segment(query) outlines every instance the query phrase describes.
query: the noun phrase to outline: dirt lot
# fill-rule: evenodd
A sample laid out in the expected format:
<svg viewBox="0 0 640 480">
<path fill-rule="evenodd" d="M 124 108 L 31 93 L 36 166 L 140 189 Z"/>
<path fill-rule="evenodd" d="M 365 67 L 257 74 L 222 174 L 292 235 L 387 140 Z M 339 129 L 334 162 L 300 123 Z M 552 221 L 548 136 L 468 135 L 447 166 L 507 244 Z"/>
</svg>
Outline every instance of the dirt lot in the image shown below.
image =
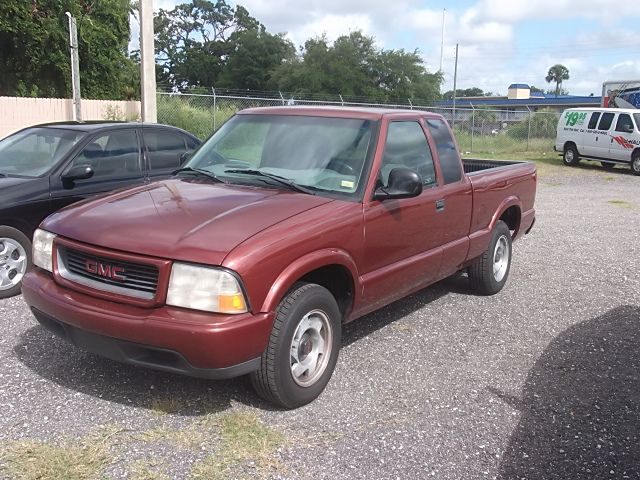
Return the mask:
<svg viewBox="0 0 640 480">
<path fill-rule="evenodd" d="M 639 478 L 640 468 L 640 180 L 621 168 L 609 173 L 595 167 L 569 168 L 542 164 L 537 204 L 538 218 L 532 234 L 516 244 L 511 276 L 504 291 L 490 298 L 470 295 L 464 276 L 449 279 L 347 326 L 337 370 L 325 393 L 313 404 L 292 412 L 276 411 L 255 396 L 245 378 L 215 383 L 125 366 L 85 353 L 57 339 L 36 324 L 20 297 L 0 302 L 0 412 L 0 477 L 12 478 L 314 478 L 531 478 Z"/>
</svg>

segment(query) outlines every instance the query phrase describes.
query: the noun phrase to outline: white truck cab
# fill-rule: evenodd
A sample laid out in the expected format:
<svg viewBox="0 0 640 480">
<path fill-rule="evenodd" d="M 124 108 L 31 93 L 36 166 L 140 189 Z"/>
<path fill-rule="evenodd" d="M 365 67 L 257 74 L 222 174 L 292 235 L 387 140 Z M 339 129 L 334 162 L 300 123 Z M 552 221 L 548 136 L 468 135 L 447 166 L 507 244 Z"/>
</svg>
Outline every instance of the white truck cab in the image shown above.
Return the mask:
<svg viewBox="0 0 640 480">
<path fill-rule="evenodd" d="M 567 165 L 576 165 L 581 158 L 591 160 L 600 161 L 604 168 L 612 168 L 617 164 L 628 164 L 635 175 L 640 175 L 640 109 L 603 108 L 574 108 L 565 110 L 558 121 L 555 151 L 562 152 L 563 162 Z"/>
</svg>

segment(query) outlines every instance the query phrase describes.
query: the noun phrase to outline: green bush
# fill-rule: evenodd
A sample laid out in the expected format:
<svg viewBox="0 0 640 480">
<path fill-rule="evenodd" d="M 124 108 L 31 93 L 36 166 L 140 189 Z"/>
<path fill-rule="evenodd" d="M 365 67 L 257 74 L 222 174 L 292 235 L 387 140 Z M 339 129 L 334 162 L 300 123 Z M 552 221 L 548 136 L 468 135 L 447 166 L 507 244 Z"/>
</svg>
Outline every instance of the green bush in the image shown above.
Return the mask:
<svg viewBox="0 0 640 480">
<path fill-rule="evenodd" d="M 216 129 L 221 126 L 236 113 L 237 108 L 230 106 L 218 107 L 214 110 L 212 97 L 176 96 L 160 95 L 157 100 L 157 108 L 158 122 L 178 127 L 183 129 L 193 134 L 203 140 L 210 136 L 214 130 L 214 124 Z M 215 110 L 215 122 L 214 119 L 214 112 Z"/>
<path fill-rule="evenodd" d="M 534 114 L 533 115 L 530 120 L 526 119 L 510 127 L 507 131 L 507 135 L 513 138 L 522 139 L 532 138 L 555 139 L 556 135 L 556 129 L 558 121 L 558 115 L 548 112 L 541 111 Z"/>
</svg>

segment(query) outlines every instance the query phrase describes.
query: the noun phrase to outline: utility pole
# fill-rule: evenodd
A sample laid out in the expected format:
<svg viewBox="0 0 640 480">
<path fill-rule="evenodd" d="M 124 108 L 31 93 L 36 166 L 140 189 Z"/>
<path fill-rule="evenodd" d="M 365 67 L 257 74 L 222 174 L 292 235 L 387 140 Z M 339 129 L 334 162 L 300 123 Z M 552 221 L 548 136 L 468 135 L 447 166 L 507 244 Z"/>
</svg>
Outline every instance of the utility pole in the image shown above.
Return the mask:
<svg viewBox="0 0 640 480">
<path fill-rule="evenodd" d="M 140 0 L 139 5 L 140 27 L 141 76 L 141 93 L 142 121 L 156 123 L 157 119 L 156 84 L 155 71 L 154 33 L 153 20 L 153 4 L 152 0 Z"/>
<path fill-rule="evenodd" d="M 73 104 L 72 117 L 74 121 L 82 121 L 81 108 L 80 79 L 79 68 L 78 46 L 76 21 L 70 12 L 66 12 L 69 22 L 70 47 L 71 63 L 72 91 L 72 99 Z"/>
<path fill-rule="evenodd" d="M 455 57 L 454 77 L 453 92 L 453 104 L 452 125 L 452 129 L 455 125 L 456 104 L 457 76 L 458 57 L 459 47 L 459 43 L 456 44 Z"/>
<path fill-rule="evenodd" d="M 441 38 L 441 44 L 440 61 L 439 72 L 441 73 L 443 72 L 442 67 L 443 69 L 443 55 L 444 47 L 445 25 L 445 17 L 446 9 L 443 9 L 442 21 Z"/>
</svg>

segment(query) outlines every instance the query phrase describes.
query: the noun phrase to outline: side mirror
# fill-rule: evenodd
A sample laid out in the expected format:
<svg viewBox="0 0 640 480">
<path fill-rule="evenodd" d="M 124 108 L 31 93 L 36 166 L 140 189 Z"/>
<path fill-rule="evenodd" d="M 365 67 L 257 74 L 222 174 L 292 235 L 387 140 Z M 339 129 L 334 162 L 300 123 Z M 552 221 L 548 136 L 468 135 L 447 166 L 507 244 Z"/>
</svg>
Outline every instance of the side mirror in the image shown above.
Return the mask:
<svg viewBox="0 0 640 480">
<path fill-rule="evenodd" d="M 94 174 L 93 168 L 89 165 L 83 164 L 85 165 L 78 165 L 74 166 L 69 170 L 65 173 L 61 177 L 64 182 L 72 182 L 76 180 L 82 180 L 91 178 Z"/>
<path fill-rule="evenodd" d="M 421 194 L 423 189 L 422 177 L 412 169 L 402 167 L 392 169 L 389 175 L 388 185 L 379 187 L 375 191 L 374 196 L 374 200 L 396 199 L 409 198 L 415 197 Z"/>
<path fill-rule="evenodd" d="M 187 150 L 180 155 L 179 161 L 181 166 L 185 164 L 188 159 L 190 158 L 193 153 L 193 150 Z"/>
</svg>

